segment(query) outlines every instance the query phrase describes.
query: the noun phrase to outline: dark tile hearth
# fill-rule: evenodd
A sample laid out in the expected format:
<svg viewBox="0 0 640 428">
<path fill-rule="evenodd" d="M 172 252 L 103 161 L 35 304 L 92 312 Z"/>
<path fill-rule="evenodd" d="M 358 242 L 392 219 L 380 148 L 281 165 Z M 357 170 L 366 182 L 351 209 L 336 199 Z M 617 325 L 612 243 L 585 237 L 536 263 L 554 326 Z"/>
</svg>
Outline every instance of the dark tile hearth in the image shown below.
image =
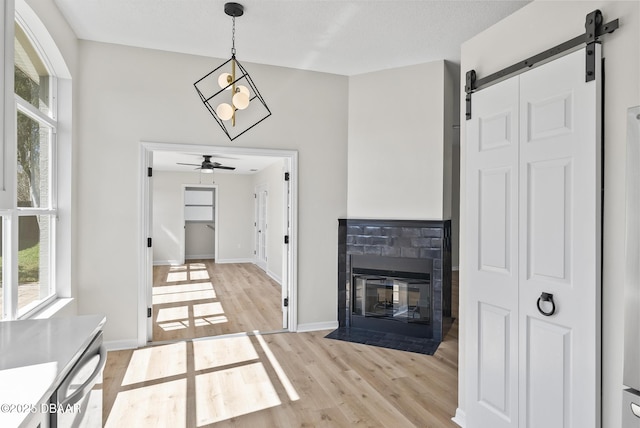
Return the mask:
<svg viewBox="0 0 640 428">
<path fill-rule="evenodd" d="M 431 339 L 413 337 L 391 333 L 355 328 L 340 327 L 324 337 L 326 338 L 381 347 L 398 350 L 429 355 L 433 355 L 439 346 L 440 341 Z"/>
</svg>

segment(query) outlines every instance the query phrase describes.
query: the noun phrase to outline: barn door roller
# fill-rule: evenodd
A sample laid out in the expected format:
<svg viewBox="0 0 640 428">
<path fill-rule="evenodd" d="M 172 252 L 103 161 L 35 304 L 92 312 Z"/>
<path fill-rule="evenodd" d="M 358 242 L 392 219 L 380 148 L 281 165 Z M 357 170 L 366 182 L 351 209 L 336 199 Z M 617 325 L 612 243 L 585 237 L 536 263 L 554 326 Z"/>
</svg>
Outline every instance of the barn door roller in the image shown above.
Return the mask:
<svg viewBox="0 0 640 428">
<path fill-rule="evenodd" d="M 599 42 L 599 36 L 614 32 L 619 26 L 618 18 L 604 25 L 601 10 L 596 10 L 586 15 L 585 24 L 585 33 L 547 50 L 483 78 L 478 80 L 475 70 L 469 70 L 466 74 L 466 81 L 465 88 L 466 120 L 471 119 L 471 94 L 507 78 L 518 74 L 536 65 L 546 62 L 555 57 L 559 56 L 584 44 L 586 48 L 586 60 L 585 81 L 591 81 L 595 79 L 596 62 L 594 45 Z"/>
</svg>

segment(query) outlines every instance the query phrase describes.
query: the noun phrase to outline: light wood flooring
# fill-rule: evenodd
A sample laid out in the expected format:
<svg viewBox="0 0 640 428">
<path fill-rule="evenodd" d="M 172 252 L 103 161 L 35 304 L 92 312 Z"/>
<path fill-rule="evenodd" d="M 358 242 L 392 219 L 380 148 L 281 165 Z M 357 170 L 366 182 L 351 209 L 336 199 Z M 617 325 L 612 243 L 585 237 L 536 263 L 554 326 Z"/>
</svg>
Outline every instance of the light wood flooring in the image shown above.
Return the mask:
<svg viewBox="0 0 640 428">
<path fill-rule="evenodd" d="M 282 330 L 281 286 L 270 278 L 259 268 L 252 264 L 215 264 L 213 260 L 194 260 L 180 266 L 154 266 L 153 275 L 153 342 L 204 337 L 258 330 L 262 332 Z"/>
<path fill-rule="evenodd" d="M 179 341 L 132 350 L 109 352 L 103 383 L 103 422 L 106 427 L 278 427 L 437 427 L 457 427 L 450 419 L 455 413 L 457 401 L 458 324 L 456 320 L 434 356 L 430 356 L 338 341 L 324 338 L 328 331 L 266 334 L 241 333 Z M 453 305 L 456 317 L 458 304 L 457 272 L 454 272 Z M 243 277 L 242 270 L 249 266 L 227 266 L 240 271 L 229 276 Z M 230 321 L 234 316 L 234 312 L 225 308 L 225 315 Z M 221 305 L 226 306 L 224 298 L 220 295 Z"/>
</svg>

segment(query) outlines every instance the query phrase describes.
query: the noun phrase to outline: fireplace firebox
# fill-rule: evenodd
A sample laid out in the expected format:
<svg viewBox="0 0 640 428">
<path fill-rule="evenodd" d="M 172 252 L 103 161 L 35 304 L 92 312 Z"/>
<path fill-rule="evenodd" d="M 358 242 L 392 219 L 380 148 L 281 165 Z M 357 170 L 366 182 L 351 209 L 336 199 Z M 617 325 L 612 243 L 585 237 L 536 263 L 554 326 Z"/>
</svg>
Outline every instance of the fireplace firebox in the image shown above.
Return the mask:
<svg viewBox="0 0 640 428">
<path fill-rule="evenodd" d="M 432 326 L 433 310 L 432 306 L 433 294 L 431 279 L 432 273 L 432 260 L 363 255 L 351 255 L 352 293 L 351 323 L 352 327 L 389 332 L 417 337 L 432 337 Z"/>
<path fill-rule="evenodd" d="M 342 335 L 351 336 L 365 332 L 388 339 L 388 334 L 407 337 L 409 341 L 438 344 L 451 324 L 451 222 L 447 220 L 410 220 L 340 219 L 338 230 L 338 325 Z M 360 343 L 370 343 L 368 338 Z"/>
</svg>

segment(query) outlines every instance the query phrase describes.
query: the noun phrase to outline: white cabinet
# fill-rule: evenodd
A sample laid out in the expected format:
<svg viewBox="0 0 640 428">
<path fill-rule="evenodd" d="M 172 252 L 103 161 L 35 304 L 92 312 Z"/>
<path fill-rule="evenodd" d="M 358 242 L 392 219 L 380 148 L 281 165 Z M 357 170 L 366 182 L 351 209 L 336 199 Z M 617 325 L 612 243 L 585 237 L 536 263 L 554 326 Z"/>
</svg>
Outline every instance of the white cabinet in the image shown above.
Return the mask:
<svg viewBox="0 0 640 428">
<path fill-rule="evenodd" d="M 52 416 L 57 416 L 57 412 L 53 415 L 49 413 L 49 409 L 41 407 L 47 403 L 78 363 L 84 361 L 84 356 L 89 355 L 87 351 L 100 335 L 106 319 L 101 315 L 84 315 L 80 316 L 55 318 L 39 320 L 32 319 L 0 322 L 0 399 L 0 403 L 30 406 L 33 411 L 0 412 L 0 427 L 47 427 Z M 100 360 L 101 365 L 106 361 L 106 351 L 102 349 Z M 87 417 L 87 413 L 76 412 L 75 416 Z M 58 427 L 79 426 L 68 424 L 58 424 Z M 72 388 L 78 388 L 81 384 L 74 384 Z M 101 411 L 97 420 L 101 421 Z"/>
</svg>

